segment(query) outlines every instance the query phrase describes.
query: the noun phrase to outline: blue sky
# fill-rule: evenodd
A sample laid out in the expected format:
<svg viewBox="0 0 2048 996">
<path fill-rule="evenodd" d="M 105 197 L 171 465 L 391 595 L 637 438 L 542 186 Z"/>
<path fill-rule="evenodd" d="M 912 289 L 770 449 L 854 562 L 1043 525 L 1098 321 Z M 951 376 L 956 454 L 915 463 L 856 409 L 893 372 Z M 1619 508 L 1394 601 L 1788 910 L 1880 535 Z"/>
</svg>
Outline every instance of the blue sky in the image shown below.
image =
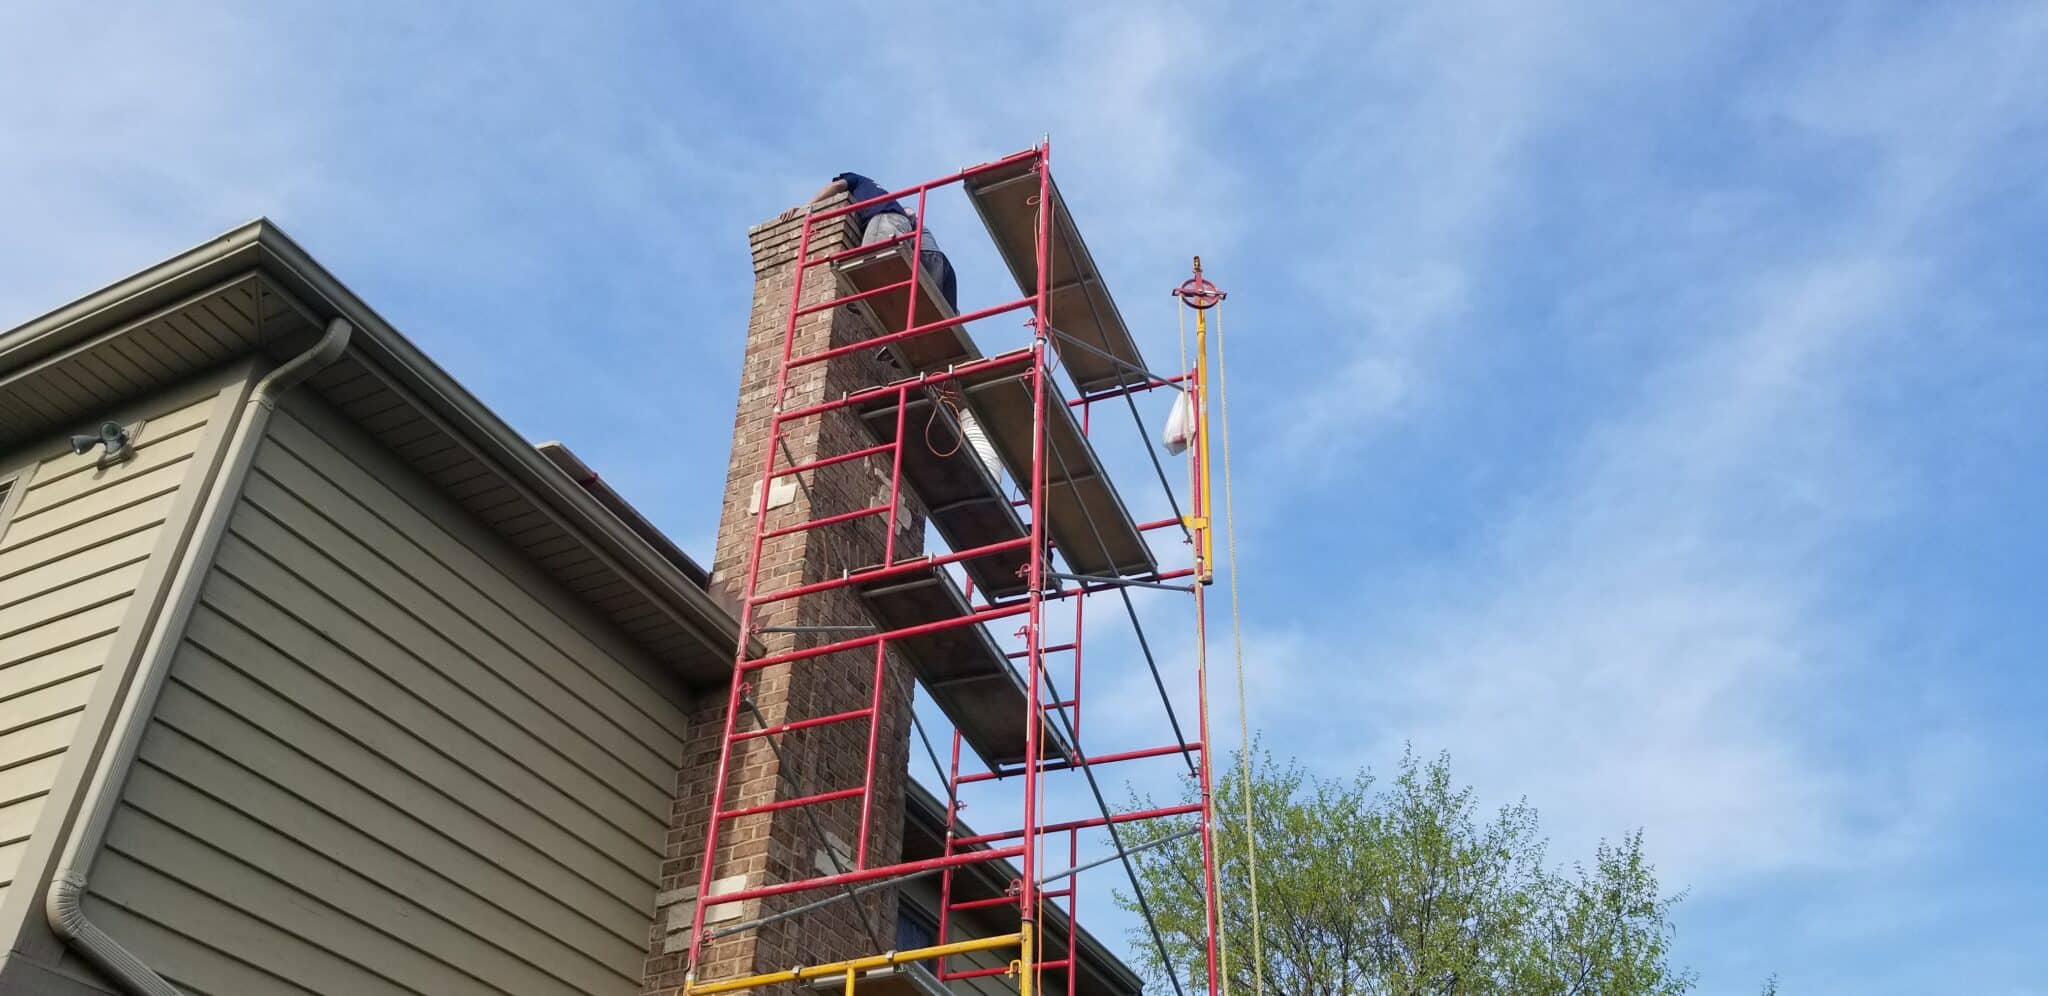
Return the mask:
<svg viewBox="0 0 2048 996">
<path fill-rule="evenodd" d="M 847 167 L 906 183 L 1053 138 L 1055 171 L 1148 354 L 1164 368 L 1175 350 L 1169 289 L 1199 252 L 1227 289 L 1254 720 L 1276 751 L 1330 774 L 1444 749 L 1487 799 L 1535 803 L 1560 857 L 1640 826 L 1669 886 L 1686 889 L 1675 950 L 1713 993 L 1748 993 L 1775 970 L 1789 992 L 2039 992 L 2048 789 L 2041 563 L 2048 554 L 2047 285 L 2048 9 L 2036 4 L 1278 4 L 875 6 L 836 17 L 787 4 L 674 5 L 100 5 L 85 17 L 7 6 L 0 25 L 0 325 L 11 325 L 258 214 L 269 214 L 524 433 L 572 442 L 687 546 L 709 556 L 749 288 L 744 231 Z M 999 276 L 965 214 L 933 215 L 973 300 L 994 300 Z M 648 460 L 636 427 L 672 429 L 673 445 Z"/>
</svg>

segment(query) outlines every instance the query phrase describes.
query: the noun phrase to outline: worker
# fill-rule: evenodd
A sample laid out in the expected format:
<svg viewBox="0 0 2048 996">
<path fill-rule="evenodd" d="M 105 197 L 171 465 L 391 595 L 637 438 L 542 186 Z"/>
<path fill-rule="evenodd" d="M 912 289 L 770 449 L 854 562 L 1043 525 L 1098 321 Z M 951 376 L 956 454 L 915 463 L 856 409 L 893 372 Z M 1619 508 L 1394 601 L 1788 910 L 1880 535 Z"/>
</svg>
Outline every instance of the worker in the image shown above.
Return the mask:
<svg viewBox="0 0 2048 996">
<path fill-rule="evenodd" d="M 862 245 L 886 241 L 913 231 L 915 222 L 899 201 L 890 199 L 865 206 L 853 212 L 854 221 L 862 229 Z M 942 293 L 951 310 L 958 311 L 956 276 L 948 258 L 938 247 L 934 236 L 928 229 L 922 234 L 920 258 L 924 268 L 939 284 Z M 884 196 L 888 191 L 870 178 L 854 172 L 843 172 L 832 179 L 813 197 L 813 204 L 842 192 L 848 193 L 852 202 L 856 203 Z"/>
</svg>

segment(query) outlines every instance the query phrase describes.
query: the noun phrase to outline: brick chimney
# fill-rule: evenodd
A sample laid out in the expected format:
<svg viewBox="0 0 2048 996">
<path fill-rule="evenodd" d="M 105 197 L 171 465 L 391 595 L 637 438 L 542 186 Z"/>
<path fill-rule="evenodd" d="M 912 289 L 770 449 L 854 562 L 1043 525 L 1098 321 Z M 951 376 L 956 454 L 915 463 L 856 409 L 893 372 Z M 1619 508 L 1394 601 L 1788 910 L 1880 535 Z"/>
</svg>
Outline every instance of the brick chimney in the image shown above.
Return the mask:
<svg viewBox="0 0 2048 996">
<path fill-rule="evenodd" d="M 787 324 L 802 218 L 764 222 L 749 231 L 755 282 L 712 577 L 713 592 L 736 603 L 743 593 L 753 530 L 751 518 L 767 445 L 777 372 Z M 723 690 L 707 696 L 691 717 L 643 988 L 651 994 L 681 986 L 726 700 Z M 856 798 L 726 821 L 721 830 L 712 894 L 830 873 L 833 850 L 848 869 L 859 832 L 860 799 Z M 706 981 L 880 952 L 894 945 L 896 897 L 892 889 L 879 891 L 706 947 L 697 977 Z M 780 763 L 765 737 L 736 744 L 725 804 L 730 809 L 861 785 L 869 726 L 853 721 L 779 735 Z M 867 707 L 872 686 L 873 650 L 860 649 L 755 671 L 751 696 L 770 725 Z M 887 520 L 871 516 L 765 541 L 757 590 L 764 594 L 881 562 Z M 885 675 L 868 858 L 871 866 L 899 861 L 913 680 L 907 667 L 892 657 Z M 888 473 L 885 461 L 851 461 L 779 481 L 770 492 L 769 529 L 887 503 Z M 899 377 L 864 349 L 792 371 L 786 410 Z M 879 443 L 850 412 L 838 411 L 785 425 L 778 468 Z M 851 590 L 837 590 L 763 606 L 753 621 L 762 627 L 866 625 L 868 618 Z M 797 326 L 795 355 L 871 338 L 877 331 L 863 306 L 851 305 L 803 316 Z M 727 925 L 824 897 L 823 891 L 710 907 L 708 920 Z M 898 557 L 921 553 L 925 517 L 907 492 L 894 522 Z M 828 267 L 811 267 L 805 278 L 805 306 L 847 294 Z M 858 243 L 850 223 L 821 224 L 811 240 L 812 257 Z M 770 654 L 858 635 L 844 633 L 761 635 Z M 742 709 L 739 729 L 752 727 L 754 718 Z"/>
</svg>

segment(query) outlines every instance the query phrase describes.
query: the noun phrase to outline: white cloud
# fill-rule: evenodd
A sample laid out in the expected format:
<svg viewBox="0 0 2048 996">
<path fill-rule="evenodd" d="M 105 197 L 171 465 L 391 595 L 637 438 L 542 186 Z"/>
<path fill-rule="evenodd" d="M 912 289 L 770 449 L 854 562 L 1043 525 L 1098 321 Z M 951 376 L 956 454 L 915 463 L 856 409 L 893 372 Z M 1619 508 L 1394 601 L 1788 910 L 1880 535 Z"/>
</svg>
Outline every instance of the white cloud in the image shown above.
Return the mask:
<svg viewBox="0 0 2048 996">
<path fill-rule="evenodd" d="M 1345 647 L 1339 637 L 1317 634 L 1323 659 L 1365 662 L 1349 683 L 1380 737 L 1364 754 L 1384 759 L 1401 739 L 1454 751 L 1462 774 L 1495 793 L 1529 794 L 1572 848 L 1643 825 L 1671 881 L 1710 892 L 1741 887 L 1760 875 L 1864 869 L 1920 854 L 1966 797 L 1989 746 L 1955 719 L 1921 703 L 1879 700 L 1862 689 L 1888 666 L 1878 620 L 1840 613 L 1846 547 L 1914 501 L 1913 467 L 1899 465 L 1860 419 L 1873 361 L 1915 362 L 1909 330 L 1897 319 L 1938 292 L 1949 214 L 1973 195 L 2006 139 L 2039 117 L 2041 17 L 2030 13 L 2008 21 L 1973 18 L 1877 45 L 1855 27 L 1832 38 L 1818 68 L 1784 86 L 1766 77 L 1745 99 L 1753 113 L 1791 120 L 1817 140 L 1854 144 L 1867 159 L 1853 205 L 1793 252 L 1757 253 L 1701 290 L 1714 312 L 1650 314 L 1680 346 L 1549 475 L 1551 483 L 1514 504 L 1498 534 L 1476 552 L 1418 576 L 1412 599 L 1374 617 L 1399 619 Z M 1311 711 L 1267 711 L 1268 722 L 1310 722 Z M 1634 267 L 1637 278 L 1670 277 Z"/>
</svg>

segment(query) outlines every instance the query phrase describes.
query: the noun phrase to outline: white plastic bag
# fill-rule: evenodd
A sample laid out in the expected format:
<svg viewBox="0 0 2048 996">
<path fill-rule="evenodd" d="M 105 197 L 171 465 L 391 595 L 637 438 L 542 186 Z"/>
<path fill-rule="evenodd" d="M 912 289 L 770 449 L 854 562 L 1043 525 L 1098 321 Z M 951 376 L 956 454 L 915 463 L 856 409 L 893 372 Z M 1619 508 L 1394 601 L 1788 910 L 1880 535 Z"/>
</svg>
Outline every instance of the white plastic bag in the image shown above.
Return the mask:
<svg viewBox="0 0 2048 996">
<path fill-rule="evenodd" d="M 1162 440 L 1164 446 L 1170 454 L 1179 455 L 1187 450 L 1195 434 L 1195 419 L 1190 396 L 1186 391 L 1178 392 L 1167 421 Z"/>
</svg>

